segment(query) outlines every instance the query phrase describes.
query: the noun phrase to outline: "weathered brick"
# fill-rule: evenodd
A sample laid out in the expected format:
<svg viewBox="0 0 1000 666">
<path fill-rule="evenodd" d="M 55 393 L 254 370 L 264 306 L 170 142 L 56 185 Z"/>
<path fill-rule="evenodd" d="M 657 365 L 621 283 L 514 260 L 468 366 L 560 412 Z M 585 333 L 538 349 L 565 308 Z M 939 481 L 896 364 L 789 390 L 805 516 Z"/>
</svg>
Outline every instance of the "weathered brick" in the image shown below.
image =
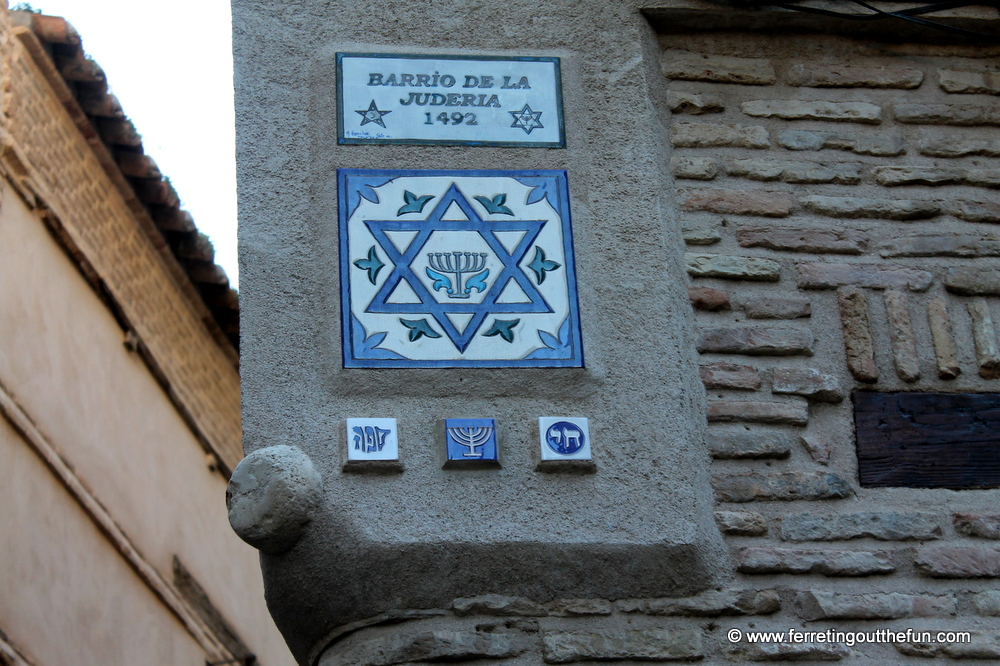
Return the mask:
<svg viewBox="0 0 1000 666">
<path fill-rule="evenodd" d="M 927 156 L 936 157 L 952 157 L 977 156 L 1000 157 L 1000 141 L 988 139 L 970 139 L 951 136 L 947 137 L 926 140 L 920 147 L 920 153 Z"/>
<path fill-rule="evenodd" d="M 742 103 L 741 108 L 745 114 L 754 117 L 775 117 L 788 120 L 818 120 L 875 124 L 881 123 L 882 108 L 869 102 L 845 102 L 790 100 L 755 100 Z"/>
<path fill-rule="evenodd" d="M 1000 296 L 1000 273 L 994 269 L 985 269 L 960 267 L 949 269 L 945 277 L 945 287 L 949 292 L 965 296 Z"/>
<path fill-rule="evenodd" d="M 942 546 L 927 547 L 920 550 L 915 561 L 917 569 L 926 576 L 937 578 L 1000 578 L 1000 548 Z"/>
<path fill-rule="evenodd" d="M 874 344 L 869 323 L 867 297 L 860 288 L 850 287 L 838 293 L 838 299 L 847 364 L 852 376 L 859 381 L 872 383 L 878 380 L 878 371 L 874 359 Z"/>
<path fill-rule="evenodd" d="M 733 353 L 753 355 L 785 356 L 790 355 L 812 355 L 814 338 L 812 330 L 772 328 L 735 327 L 702 328 L 696 347 L 700 353 Z"/>
<path fill-rule="evenodd" d="M 737 568 L 739 572 L 749 574 L 809 574 L 814 573 L 830 576 L 862 576 L 888 574 L 894 572 L 896 568 L 890 553 L 886 552 L 847 551 L 752 547 L 739 550 Z"/>
<path fill-rule="evenodd" d="M 738 660 L 759 662 L 766 661 L 838 661 L 851 655 L 851 651 L 844 645 L 840 643 L 777 642 L 779 643 L 747 643 L 728 648 L 727 652 Z"/>
<path fill-rule="evenodd" d="M 826 131 L 798 130 L 783 130 L 778 133 L 777 141 L 779 145 L 790 150 L 810 150 L 833 149 L 849 151 L 859 154 L 879 156 L 896 156 L 905 153 L 904 141 L 900 135 L 856 136 Z"/>
<path fill-rule="evenodd" d="M 977 614 L 987 616 L 1000 616 L 1000 591 L 996 590 L 991 590 L 974 595 L 972 599 L 974 609 Z"/>
<path fill-rule="evenodd" d="M 830 460 L 831 452 L 830 446 L 826 439 L 816 435 L 801 435 L 800 439 L 803 445 L 814 461 L 823 465 L 828 465 Z"/>
<path fill-rule="evenodd" d="M 692 93 L 681 91 L 667 91 L 667 102 L 671 111 L 676 114 L 682 114 L 699 115 L 709 113 L 719 113 L 725 110 L 721 99 L 714 95 Z"/>
<path fill-rule="evenodd" d="M 804 289 L 825 289 L 846 286 L 856 286 L 876 289 L 903 288 L 918 292 L 927 291 L 934 277 L 930 272 L 893 265 L 871 264 L 799 263 L 797 267 L 799 275 L 798 286 Z"/>
<path fill-rule="evenodd" d="M 947 185 L 963 183 L 967 170 L 956 167 L 931 167 L 899 166 L 884 166 L 874 168 L 875 179 L 877 183 L 884 186 L 912 185 L 916 184 L 925 185 Z"/>
<path fill-rule="evenodd" d="M 707 420 L 711 423 L 742 422 L 795 425 L 805 426 L 808 421 L 808 406 L 804 403 L 772 402 L 726 401 L 713 401 L 708 403 L 707 410 Z"/>
<path fill-rule="evenodd" d="M 673 146 L 678 147 L 703 148 L 712 147 L 729 147 L 759 149 L 766 149 L 770 147 L 769 135 L 766 129 L 761 126 L 715 124 L 701 123 L 675 123 L 670 127 L 669 134 Z"/>
<path fill-rule="evenodd" d="M 679 179 L 710 180 L 714 179 L 718 173 L 718 169 L 715 163 L 711 158 L 699 157 L 680 157 L 676 156 L 671 159 L 671 166 L 674 177 Z"/>
<path fill-rule="evenodd" d="M 723 534 L 734 536 L 762 536 L 767 534 L 767 523 L 763 516 L 754 512 L 720 511 L 716 511 L 714 515 L 716 522 Z"/>
<path fill-rule="evenodd" d="M 703 246 L 715 244 L 721 240 L 721 235 L 718 229 L 714 227 L 682 227 L 682 233 L 683 239 L 687 245 Z"/>
<path fill-rule="evenodd" d="M 964 104 L 941 104 L 906 103 L 893 106 L 894 118 L 900 123 L 963 126 L 973 126 L 978 125 L 995 126 L 1000 125 L 1000 105 Z"/>
<path fill-rule="evenodd" d="M 489 594 L 470 598 L 459 598 L 454 601 L 452 608 L 457 615 L 479 614 L 509 616 L 545 616 L 547 612 L 544 606 L 529 599 L 518 597 L 510 597 L 494 594 Z"/>
<path fill-rule="evenodd" d="M 874 168 L 876 183 L 888 187 L 906 185 L 927 185 L 931 186 L 952 185 L 967 185 L 994 188 L 1000 187 L 1000 169 L 968 169 L 957 167 L 908 167 L 892 166 Z"/>
<path fill-rule="evenodd" d="M 867 249 L 867 234 L 861 230 L 846 228 L 814 228 L 762 226 L 742 226 L 737 229 L 737 240 L 742 247 L 762 247 L 774 250 L 812 253 L 861 254 Z"/>
<path fill-rule="evenodd" d="M 708 617 L 771 614 L 780 610 L 780 598 L 774 590 L 756 591 L 710 590 L 693 597 L 681 598 L 629 599 L 618 601 L 616 605 L 621 612 L 630 613 L 639 612 L 652 615 Z"/>
<path fill-rule="evenodd" d="M 948 213 L 962 220 L 972 222 L 1000 223 L 1000 204 L 989 202 L 979 202 L 958 200 L 949 202 L 948 207 Z"/>
<path fill-rule="evenodd" d="M 761 297 L 749 297 L 742 301 L 740 305 L 745 315 L 752 319 L 788 319 L 805 318 L 811 316 L 811 307 L 810 302 L 807 298 L 789 297 L 778 297 L 765 296 Z"/>
<path fill-rule="evenodd" d="M 775 72 L 769 60 L 723 56 L 668 50 L 663 53 L 661 60 L 661 71 L 668 79 L 759 85 L 770 85 L 776 82 Z"/>
<path fill-rule="evenodd" d="M 920 365 L 916 345 L 916 340 L 910 316 L 908 300 L 905 293 L 895 289 L 887 289 L 884 293 L 884 299 L 889 326 L 895 367 L 898 375 L 903 381 L 914 382 L 920 378 Z"/>
<path fill-rule="evenodd" d="M 611 602 L 603 599 L 559 599 L 546 604 L 549 615 L 560 617 L 577 617 L 598 615 L 599 616 L 609 615 L 614 611 Z"/>
<path fill-rule="evenodd" d="M 780 181 L 798 184 L 816 184 L 831 183 L 851 185 L 861 182 L 861 168 L 857 164 L 806 162 L 793 162 L 746 158 L 731 161 L 726 166 L 727 175 L 762 181 Z"/>
<path fill-rule="evenodd" d="M 706 211 L 722 214 L 745 215 L 757 215 L 767 217 L 786 217 L 791 213 L 792 199 L 788 193 L 753 190 L 732 190 L 704 189 L 704 190 L 687 190 L 681 204 L 685 210 Z"/>
<path fill-rule="evenodd" d="M 700 378 L 707 389 L 758 390 L 761 385 L 760 376 L 755 367 L 721 362 L 700 366 Z"/>
<path fill-rule="evenodd" d="M 870 538 L 886 541 L 940 539 L 943 534 L 941 522 L 934 514 L 911 512 L 863 512 L 842 514 L 797 514 L 783 518 L 781 524 L 781 539 L 789 541 L 828 541 L 861 538 Z"/>
<path fill-rule="evenodd" d="M 1000 256 L 1000 237 L 989 234 L 925 233 L 898 237 L 883 244 L 879 252 L 882 257 L 905 257 L 938 256 L 967 257 L 967 258 Z"/>
<path fill-rule="evenodd" d="M 743 503 L 759 500 L 807 500 L 840 499 L 848 497 L 854 492 L 849 483 L 838 475 L 824 472 L 785 472 L 771 474 L 749 473 L 713 476 L 712 484 L 718 501 Z"/>
<path fill-rule="evenodd" d="M 922 70 L 907 68 L 867 67 L 848 65 L 817 65 L 795 64 L 786 71 L 786 80 L 790 85 L 806 87 L 842 87 L 910 89 L 919 87 L 924 77 Z"/>
<path fill-rule="evenodd" d="M 967 308 L 972 320 L 972 329 L 980 376 L 986 379 L 993 379 L 1000 378 L 1000 352 L 988 302 L 983 298 L 975 298 L 967 303 Z"/>
<path fill-rule="evenodd" d="M 691 286 L 688 290 L 689 292 L 689 298 L 694 308 L 707 311 L 716 311 L 728 309 L 730 305 L 728 294 L 723 290 L 706 287 Z"/>
<path fill-rule="evenodd" d="M 840 594 L 828 591 L 811 590 L 799 592 L 796 596 L 795 606 L 799 616 L 808 621 L 823 620 L 884 620 L 917 617 L 945 616 L 955 614 L 956 604 L 954 598 L 949 596 L 912 595 L 899 593 L 879 594 Z"/>
<path fill-rule="evenodd" d="M 970 640 L 966 641 L 946 643 L 930 642 L 921 643 L 903 642 L 894 644 L 896 648 L 902 655 L 929 658 L 941 656 L 956 659 L 1000 659 L 1000 633 L 992 632 L 972 631 Z"/>
<path fill-rule="evenodd" d="M 968 514 L 956 513 L 953 517 L 953 523 L 957 532 L 966 536 L 987 539 L 1000 540 L 1000 515 L 995 514 L 991 515 Z"/>
<path fill-rule="evenodd" d="M 985 94 L 1000 95 L 1000 72 L 979 72 L 945 69 L 938 70 L 940 88 L 949 93 L 974 94 Z"/>
<path fill-rule="evenodd" d="M 720 432 L 711 429 L 706 437 L 709 450 L 713 458 L 720 459 L 762 459 L 766 458 L 779 459 L 788 457 L 793 443 L 791 435 L 783 432 L 745 431 Z"/>
<path fill-rule="evenodd" d="M 777 281 L 780 277 L 780 264 L 772 260 L 760 258 L 707 254 L 686 253 L 685 258 L 688 274 L 694 277 L 709 277 L 763 281 Z"/>
<path fill-rule="evenodd" d="M 496 659 L 514 657 L 526 651 L 526 643 L 518 639 L 516 634 L 473 631 L 454 631 L 438 630 L 415 633 L 397 633 L 352 645 L 336 653 L 334 659 L 324 658 L 320 663 L 325 665 L 333 663 L 354 666 L 390 666 L 414 662 L 437 661 L 460 661 L 485 658 Z"/>
<path fill-rule="evenodd" d="M 542 637 L 544 662 L 549 663 L 568 663 L 577 661 L 634 659 L 641 660 L 661 661 L 698 659 L 704 656 L 700 629 L 647 629 L 627 631 L 599 631 L 545 632 Z"/>
<path fill-rule="evenodd" d="M 838 381 L 834 376 L 821 373 L 817 368 L 775 368 L 772 372 L 772 392 L 776 394 L 784 394 L 799 395 L 814 401 L 837 403 L 843 401 L 843 394 Z"/>
<path fill-rule="evenodd" d="M 957 349 L 954 338 L 950 319 L 948 315 L 945 299 L 941 297 L 936 297 L 929 302 L 927 308 L 928 318 L 934 346 L 938 375 L 940 379 L 954 379 L 962 372 L 958 362 Z"/>
<path fill-rule="evenodd" d="M 919 220 L 932 218 L 941 214 L 941 204 L 933 201 L 875 198 L 818 196 L 804 196 L 800 200 L 807 210 L 836 218 L 869 218 L 899 220 Z"/>
</svg>

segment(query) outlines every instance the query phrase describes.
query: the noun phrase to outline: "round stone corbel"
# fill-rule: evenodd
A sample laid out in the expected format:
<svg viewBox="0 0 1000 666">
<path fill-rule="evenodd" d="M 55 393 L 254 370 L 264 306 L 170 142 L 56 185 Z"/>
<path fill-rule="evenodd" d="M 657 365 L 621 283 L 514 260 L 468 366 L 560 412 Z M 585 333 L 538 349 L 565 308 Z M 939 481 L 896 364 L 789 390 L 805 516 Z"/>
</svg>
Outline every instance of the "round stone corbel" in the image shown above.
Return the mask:
<svg viewBox="0 0 1000 666">
<path fill-rule="evenodd" d="M 254 451 L 245 457 L 234 470 L 227 489 L 227 505 L 230 524 L 239 537 L 252 546 L 266 553 L 278 554 L 289 550 L 300 540 L 321 500 L 323 480 L 309 458 L 299 449 L 284 445 L 278 445 Z"/>
</svg>

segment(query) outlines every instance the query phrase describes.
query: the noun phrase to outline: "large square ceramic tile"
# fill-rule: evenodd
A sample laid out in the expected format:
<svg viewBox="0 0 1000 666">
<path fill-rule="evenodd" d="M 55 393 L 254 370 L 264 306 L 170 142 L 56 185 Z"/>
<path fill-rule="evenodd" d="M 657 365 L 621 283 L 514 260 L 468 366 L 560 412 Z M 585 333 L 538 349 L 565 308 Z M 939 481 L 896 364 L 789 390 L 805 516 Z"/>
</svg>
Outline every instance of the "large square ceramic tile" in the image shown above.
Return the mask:
<svg viewBox="0 0 1000 666">
<path fill-rule="evenodd" d="M 583 367 L 566 172 L 559 171 L 377 171 L 339 169 L 339 185 L 343 355 L 345 367 Z"/>
</svg>

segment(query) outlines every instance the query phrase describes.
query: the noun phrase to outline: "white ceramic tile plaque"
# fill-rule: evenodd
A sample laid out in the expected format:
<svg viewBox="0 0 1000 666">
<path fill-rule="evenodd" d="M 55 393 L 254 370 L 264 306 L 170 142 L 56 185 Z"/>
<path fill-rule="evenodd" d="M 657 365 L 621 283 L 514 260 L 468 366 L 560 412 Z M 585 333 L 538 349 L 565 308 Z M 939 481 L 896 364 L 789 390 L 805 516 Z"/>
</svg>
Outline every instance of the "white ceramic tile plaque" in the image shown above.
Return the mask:
<svg viewBox="0 0 1000 666">
<path fill-rule="evenodd" d="M 539 417 L 539 430 L 542 461 L 557 460 L 591 460 L 591 446 L 588 419 L 576 417 Z"/>
<path fill-rule="evenodd" d="M 344 144 L 380 143 L 385 144 L 438 144 L 482 146 L 565 147 L 559 58 L 548 57 L 439 56 L 359 53 L 338 53 L 338 142 Z"/>
<path fill-rule="evenodd" d="M 392 418 L 347 418 L 347 445 L 349 461 L 376 460 L 384 460 L 395 461 L 399 459 L 398 448 L 398 437 L 396 419 Z"/>
<path fill-rule="evenodd" d="M 412 171 L 338 169 L 338 178 L 344 367 L 583 367 L 566 173 L 562 171 Z"/>
</svg>

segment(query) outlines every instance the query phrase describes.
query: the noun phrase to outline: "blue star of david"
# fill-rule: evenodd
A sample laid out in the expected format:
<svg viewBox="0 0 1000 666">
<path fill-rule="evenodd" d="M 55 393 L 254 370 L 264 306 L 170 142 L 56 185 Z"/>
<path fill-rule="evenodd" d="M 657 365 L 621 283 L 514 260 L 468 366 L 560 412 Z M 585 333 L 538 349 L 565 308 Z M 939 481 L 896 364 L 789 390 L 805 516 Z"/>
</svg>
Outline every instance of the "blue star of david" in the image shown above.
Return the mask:
<svg viewBox="0 0 1000 666">
<path fill-rule="evenodd" d="M 552 313 L 552 309 L 526 274 L 518 266 L 546 222 L 542 220 L 515 220 L 487 221 L 482 219 L 453 183 L 426 220 L 365 220 L 365 225 L 395 266 L 364 312 L 370 313 L 431 315 L 460 352 L 464 352 L 487 317 L 494 314 L 533 313 Z M 439 303 L 414 271 L 413 263 L 434 231 L 472 231 L 478 233 L 504 266 L 480 303 L 462 302 Z M 388 303 L 388 299 L 401 281 L 406 281 L 420 300 L 420 303 Z M 497 303 L 498 298 L 511 280 L 517 283 L 529 299 L 527 303 Z M 513 252 L 508 251 L 492 232 L 525 231 Z M 402 254 L 385 232 L 418 231 Z M 446 314 L 473 314 L 472 318 L 461 333 Z M 443 216 L 454 202 L 468 219 L 464 220 L 442 220 Z"/>
</svg>

